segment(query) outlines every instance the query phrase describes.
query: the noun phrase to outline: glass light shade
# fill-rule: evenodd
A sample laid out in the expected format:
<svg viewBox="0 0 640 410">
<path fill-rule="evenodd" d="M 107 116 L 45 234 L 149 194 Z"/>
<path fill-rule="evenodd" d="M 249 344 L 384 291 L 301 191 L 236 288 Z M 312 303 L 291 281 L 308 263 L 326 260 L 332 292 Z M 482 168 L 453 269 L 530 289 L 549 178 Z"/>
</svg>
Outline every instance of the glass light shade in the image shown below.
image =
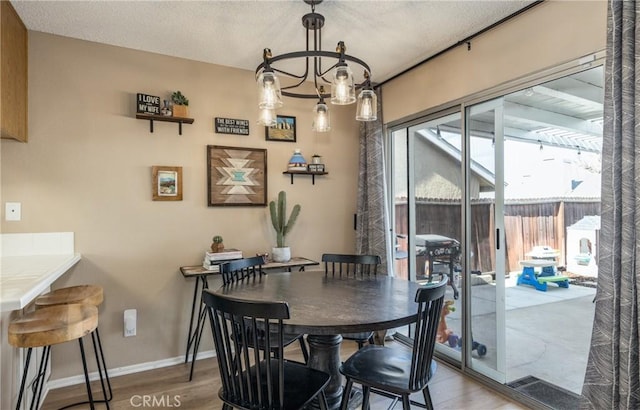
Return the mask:
<svg viewBox="0 0 640 410">
<path fill-rule="evenodd" d="M 331 129 L 330 117 L 330 113 L 328 107 L 323 101 L 317 103 L 313 110 L 314 114 L 314 117 L 312 125 L 312 130 L 318 132 L 327 132 Z"/>
<path fill-rule="evenodd" d="M 345 105 L 350 104 L 356 101 L 355 92 L 354 79 L 350 68 L 346 65 L 339 65 L 334 69 L 331 90 L 331 103 L 338 105 Z"/>
<path fill-rule="evenodd" d="M 283 106 L 280 84 L 277 76 L 271 71 L 262 71 L 258 77 L 257 82 L 259 93 L 259 108 L 275 109 Z"/>
<path fill-rule="evenodd" d="M 369 89 L 363 89 L 360 93 L 357 101 L 356 120 L 361 121 L 373 121 L 377 120 L 377 97 L 373 90 Z"/>
<path fill-rule="evenodd" d="M 275 126 L 277 123 L 275 109 L 264 108 L 260 109 L 259 116 L 257 123 L 260 125 L 263 125 L 268 127 Z"/>
</svg>

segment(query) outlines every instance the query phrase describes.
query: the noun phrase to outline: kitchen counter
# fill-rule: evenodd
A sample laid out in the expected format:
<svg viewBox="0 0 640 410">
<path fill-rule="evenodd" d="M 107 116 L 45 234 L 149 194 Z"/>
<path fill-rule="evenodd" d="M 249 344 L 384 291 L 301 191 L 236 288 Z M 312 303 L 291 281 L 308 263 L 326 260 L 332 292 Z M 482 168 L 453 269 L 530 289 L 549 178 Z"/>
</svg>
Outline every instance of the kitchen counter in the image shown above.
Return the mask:
<svg viewBox="0 0 640 410">
<path fill-rule="evenodd" d="M 69 253 L 67 254 L 55 254 L 20 256 L 3 256 L 0 260 L 0 312 L 4 312 L 23 308 L 39 295 L 47 290 L 53 282 L 59 278 L 80 261 L 81 257 L 80 253 Z"/>
<path fill-rule="evenodd" d="M 73 232 L 52 232 L 48 233 L 17 233 L 0 235 L 0 358 L 0 392 L 0 409 L 14 408 L 21 380 L 25 349 L 17 349 L 9 345 L 7 336 L 9 323 L 13 312 L 25 308 L 39 295 L 48 291 L 51 285 L 81 260 L 81 254 L 75 252 Z M 27 380 L 28 384 L 34 382 L 38 368 L 32 364 Z M 38 358 L 41 353 L 36 353 Z M 27 398 L 30 394 L 28 389 Z"/>
</svg>

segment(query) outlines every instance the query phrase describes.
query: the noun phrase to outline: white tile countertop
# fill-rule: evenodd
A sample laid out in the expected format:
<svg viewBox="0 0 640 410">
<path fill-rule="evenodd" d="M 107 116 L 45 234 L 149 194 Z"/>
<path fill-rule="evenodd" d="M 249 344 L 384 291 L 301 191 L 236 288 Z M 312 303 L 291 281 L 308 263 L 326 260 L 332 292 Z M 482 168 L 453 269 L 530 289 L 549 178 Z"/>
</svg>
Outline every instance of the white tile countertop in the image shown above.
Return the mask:
<svg viewBox="0 0 640 410">
<path fill-rule="evenodd" d="M 29 234 L 3 234 L 0 261 L 0 312 L 4 312 L 23 308 L 39 295 L 47 290 L 53 282 L 62 276 L 81 259 L 81 254 L 74 252 L 73 232 L 63 232 L 61 233 Z"/>
<path fill-rule="evenodd" d="M 7 257 L 2 257 L 0 261 L 1 268 L 0 279 L 0 312 L 22 309 L 38 296 L 49 288 L 51 284 L 65 273 L 81 259 L 81 254 L 76 254 L 19 256 Z"/>
</svg>

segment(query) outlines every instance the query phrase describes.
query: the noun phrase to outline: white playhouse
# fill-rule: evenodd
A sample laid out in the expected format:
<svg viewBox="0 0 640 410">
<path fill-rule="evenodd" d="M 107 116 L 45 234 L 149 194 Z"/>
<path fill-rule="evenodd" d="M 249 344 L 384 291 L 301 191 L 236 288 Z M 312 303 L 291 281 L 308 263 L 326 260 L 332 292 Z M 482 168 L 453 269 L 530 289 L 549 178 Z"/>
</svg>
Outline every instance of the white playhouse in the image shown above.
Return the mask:
<svg viewBox="0 0 640 410">
<path fill-rule="evenodd" d="M 566 253 L 567 271 L 576 274 L 587 276 L 597 277 L 597 254 L 598 240 L 600 228 L 600 216 L 589 215 L 584 217 L 571 226 L 567 227 L 566 240 Z"/>
</svg>

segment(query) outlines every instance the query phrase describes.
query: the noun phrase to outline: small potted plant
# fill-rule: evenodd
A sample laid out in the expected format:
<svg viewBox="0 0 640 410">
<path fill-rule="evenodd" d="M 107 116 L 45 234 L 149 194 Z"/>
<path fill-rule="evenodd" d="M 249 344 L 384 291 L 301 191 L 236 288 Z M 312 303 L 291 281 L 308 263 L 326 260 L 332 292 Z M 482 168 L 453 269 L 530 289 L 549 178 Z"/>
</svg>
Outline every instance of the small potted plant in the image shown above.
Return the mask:
<svg viewBox="0 0 640 410">
<path fill-rule="evenodd" d="M 216 253 L 224 251 L 224 247 L 223 240 L 222 236 L 218 235 L 215 235 L 212 240 L 213 242 L 211 246 L 211 248 L 212 252 Z"/>
<path fill-rule="evenodd" d="M 171 96 L 171 100 L 173 104 L 173 108 L 172 112 L 174 117 L 181 117 L 185 118 L 188 117 L 188 110 L 189 100 L 179 91 L 174 91 Z"/>
<path fill-rule="evenodd" d="M 272 248 L 272 258 L 274 262 L 288 262 L 291 258 L 291 254 L 290 247 L 286 246 L 286 237 L 295 223 L 300 212 L 301 207 L 299 204 L 295 204 L 290 215 L 287 219 L 286 210 L 286 193 L 283 191 L 279 191 L 277 202 L 272 200 L 269 205 L 272 224 L 276 233 L 276 237 L 277 247 Z"/>
</svg>

